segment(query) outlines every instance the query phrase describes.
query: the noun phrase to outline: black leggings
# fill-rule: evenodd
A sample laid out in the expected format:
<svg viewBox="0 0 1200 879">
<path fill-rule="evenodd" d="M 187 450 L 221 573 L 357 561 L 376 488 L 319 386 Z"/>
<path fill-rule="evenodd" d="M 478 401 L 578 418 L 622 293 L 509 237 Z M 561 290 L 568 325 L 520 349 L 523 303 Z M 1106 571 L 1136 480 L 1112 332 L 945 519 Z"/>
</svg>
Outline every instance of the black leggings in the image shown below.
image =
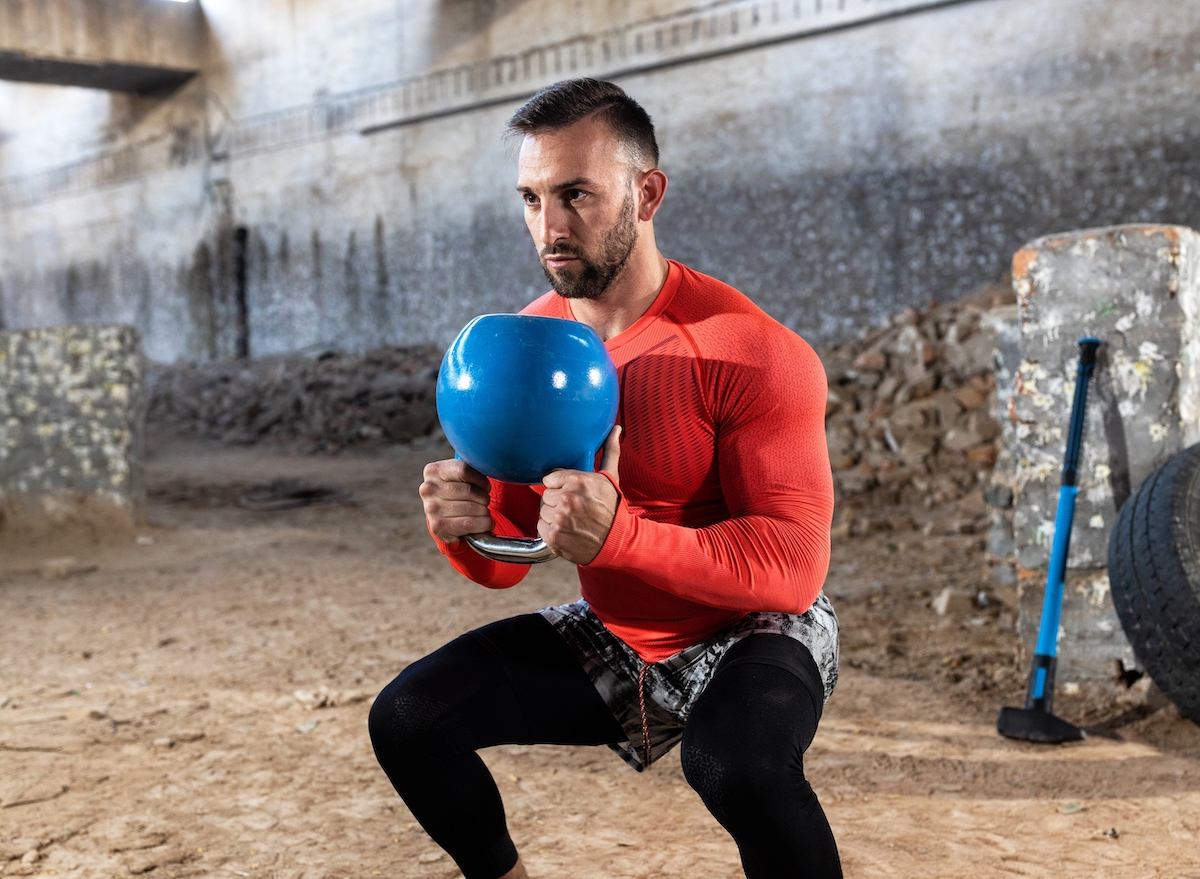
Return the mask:
<svg viewBox="0 0 1200 879">
<path fill-rule="evenodd" d="M 563 639 L 541 615 L 531 614 L 497 622 L 462 636 L 407 668 L 383 690 L 370 711 L 369 729 L 377 758 L 400 796 L 430 836 L 451 855 L 467 879 L 496 879 L 514 867 L 518 853 L 508 833 L 500 794 L 477 749 L 502 744 L 613 744 L 627 738 Z M 738 845 L 747 879 L 842 876 L 836 846 L 821 806 L 803 774 L 802 757 L 815 732 L 822 703 L 815 663 L 802 645 L 782 635 L 760 634 L 745 638 L 729 650 L 685 725 L 681 757 L 686 779 Z M 793 670 L 801 663 L 807 672 L 802 679 Z"/>
</svg>

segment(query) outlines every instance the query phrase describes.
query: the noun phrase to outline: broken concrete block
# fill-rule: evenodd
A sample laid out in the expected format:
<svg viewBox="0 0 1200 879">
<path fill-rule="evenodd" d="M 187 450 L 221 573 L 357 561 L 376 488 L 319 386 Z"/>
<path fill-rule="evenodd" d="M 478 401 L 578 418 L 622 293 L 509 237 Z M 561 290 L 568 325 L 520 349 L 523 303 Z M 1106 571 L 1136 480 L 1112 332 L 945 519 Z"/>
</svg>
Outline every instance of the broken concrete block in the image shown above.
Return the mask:
<svg viewBox="0 0 1200 879">
<path fill-rule="evenodd" d="M 119 325 L 67 326 L 33 330 L 0 332 L 0 537 L 10 542 L 36 534 L 54 537 L 129 535 L 141 511 L 143 492 L 141 475 L 145 415 L 144 372 L 139 334 L 133 328 Z"/>
<path fill-rule="evenodd" d="M 1116 512 L 1114 489 L 1118 499 L 1183 447 L 1200 439 L 1200 234 L 1184 227 L 1135 225 L 1053 235 L 1032 242 L 1014 256 L 1014 279 L 1020 316 L 1020 364 L 1015 374 L 1009 411 L 1014 429 L 1018 492 L 1014 521 L 1022 568 L 1040 568 L 1047 565 L 1078 358 L 1077 338 L 1092 335 L 1104 343 L 1089 397 L 1078 498 L 1069 561 L 1071 568 L 1097 568 L 1106 565 L 1108 533 Z"/>
<path fill-rule="evenodd" d="M 1061 628 L 1060 680 L 1110 682 L 1115 659 L 1132 663 L 1132 654 L 1108 594 L 1106 573 L 1108 537 L 1120 504 L 1151 472 L 1200 436 L 1200 233 L 1179 226 L 1130 225 L 1052 235 L 1030 243 L 1013 257 L 1013 280 L 1019 307 L 1019 363 L 1010 380 L 997 368 L 997 391 L 1009 394 L 1004 442 L 1014 494 L 1013 529 L 1020 580 L 1020 630 L 1023 649 L 1031 655 L 1036 640 L 1078 362 L 1078 337 L 1093 336 L 1103 341 L 1089 394 Z M 998 345 L 998 361 L 1011 361 L 1013 351 Z"/>
</svg>

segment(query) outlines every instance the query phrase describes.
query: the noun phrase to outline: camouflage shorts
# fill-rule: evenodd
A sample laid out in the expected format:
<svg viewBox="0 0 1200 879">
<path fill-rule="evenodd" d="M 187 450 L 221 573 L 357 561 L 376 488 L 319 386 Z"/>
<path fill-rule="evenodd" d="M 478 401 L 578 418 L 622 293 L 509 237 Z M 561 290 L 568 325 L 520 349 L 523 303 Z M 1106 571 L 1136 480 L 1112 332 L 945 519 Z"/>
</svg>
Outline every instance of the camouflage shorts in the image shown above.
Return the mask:
<svg viewBox="0 0 1200 879">
<path fill-rule="evenodd" d="M 652 763 L 681 741 L 684 724 L 728 649 L 750 634 L 768 633 L 785 635 L 803 644 L 812 655 L 823 682 L 825 701 L 829 698 L 838 677 L 838 622 L 832 606 L 822 591 L 810 609 L 801 615 L 774 612 L 752 612 L 731 626 L 674 655 L 645 669 L 644 694 Z M 578 657 L 589 678 L 622 727 L 629 741 L 610 746 L 635 770 L 643 770 L 643 729 L 638 691 L 644 663 L 629 646 L 606 629 L 584 599 L 571 604 L 546 608 L 539 612 L 561 634 Z"/>
</svg>

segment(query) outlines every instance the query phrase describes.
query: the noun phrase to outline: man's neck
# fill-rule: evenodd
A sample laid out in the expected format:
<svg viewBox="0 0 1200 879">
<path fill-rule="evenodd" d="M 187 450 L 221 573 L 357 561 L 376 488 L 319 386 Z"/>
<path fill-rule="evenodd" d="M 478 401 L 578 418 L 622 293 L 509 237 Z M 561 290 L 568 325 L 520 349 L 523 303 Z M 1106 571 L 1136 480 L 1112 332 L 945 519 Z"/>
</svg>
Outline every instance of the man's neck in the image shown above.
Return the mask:
<svg viewBox="0 0 1200 879">
<path fill-rule="evenodd" d="M 634 324 L 653 304 L 666 280 L 668 272 L 667 261 L 652 244 L 641 255 L 635 252 L 620 275 L 598 300 L 574 299 L 570 301 L 571 311 L 576 319 L 591 326 L 606 341 L 616 336 Z"/>
</svg>

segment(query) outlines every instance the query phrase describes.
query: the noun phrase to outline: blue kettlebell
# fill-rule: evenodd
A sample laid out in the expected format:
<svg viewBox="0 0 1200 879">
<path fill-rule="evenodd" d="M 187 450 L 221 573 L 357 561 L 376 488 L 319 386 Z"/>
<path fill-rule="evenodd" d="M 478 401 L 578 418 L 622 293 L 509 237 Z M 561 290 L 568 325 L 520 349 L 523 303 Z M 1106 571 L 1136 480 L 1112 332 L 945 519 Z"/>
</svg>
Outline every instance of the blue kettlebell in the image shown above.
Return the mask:
<svg viewBox="0 0 1200 879">
<path fill-rule="evenodd" d="M 593 471 L 595 457 L 615 423 L 619 397 L 618 374 L 604 343 L 591 327 L 576 321 L 531 315 L 491 314 L 475 318 L 463 329 L 444 355 L 437 382 L 436 402 L 440 423 L 457 456 L 492 480 L 535 485 L 551 470 L 563 468 Z M 480 554 L 498 561 L 528 563 L 547 561 L 555 556 L 540 538 L 502 538 L 488 533 L 463 538 Z"/>
</svg>

